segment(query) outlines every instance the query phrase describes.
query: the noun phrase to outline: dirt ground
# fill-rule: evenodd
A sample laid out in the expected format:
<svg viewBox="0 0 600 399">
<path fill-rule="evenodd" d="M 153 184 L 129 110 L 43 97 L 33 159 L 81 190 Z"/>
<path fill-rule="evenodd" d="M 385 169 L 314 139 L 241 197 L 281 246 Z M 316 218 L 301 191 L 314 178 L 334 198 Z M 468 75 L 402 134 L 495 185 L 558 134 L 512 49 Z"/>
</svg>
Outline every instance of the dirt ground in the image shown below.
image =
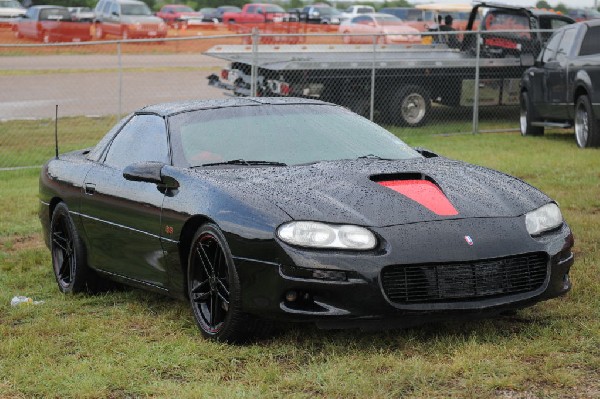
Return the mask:
<svg viewBox="0 0 600 399">
<path fill-rule="evenodd" d="M 251 44 L 250 37 L 233 37 L 233 35 L 247 34 L 251 33 L 251 26 L 229 26 L 219 24 L 191 29 L 169 29 L 167 38 L 202 38 L 198 40 L 183 40 L 160 42 L 122 44 L 121 51 L 125 54 L 140 54 L 151 53 L 160 54 L 183 53 L 198 53 L 220 44 Z M 42 42 L 27 38 L 16 38 L 12 29 L 4 25 L 0 30 L 0 55 L 34 55 L 67 53 L 88 54 L 114 53 L 116 45 L 112 43 L 84 46 L 76 44 L 72 46 L 61 46 L 7 47 L 2 45 L 31 45 L 40 44 Z M 257 27 L 261 33 L 312 35 L 307 37 L 303 36 L 288 37 L 284 36 L 263 37 L 260 43 L 281 44 L 342 44 L 342 36 L 330 36 L 338 31 L 338 26 L 314 25 L 295 23 L 274 28 L 272 24 L 263 24 Z M 91 40 L 95 43 L 119 39 L 115 36 L 110 36 L 103 40 Z M 90 29 L 93 36 L 94 28 L 90 24 Z"/>
</svg>

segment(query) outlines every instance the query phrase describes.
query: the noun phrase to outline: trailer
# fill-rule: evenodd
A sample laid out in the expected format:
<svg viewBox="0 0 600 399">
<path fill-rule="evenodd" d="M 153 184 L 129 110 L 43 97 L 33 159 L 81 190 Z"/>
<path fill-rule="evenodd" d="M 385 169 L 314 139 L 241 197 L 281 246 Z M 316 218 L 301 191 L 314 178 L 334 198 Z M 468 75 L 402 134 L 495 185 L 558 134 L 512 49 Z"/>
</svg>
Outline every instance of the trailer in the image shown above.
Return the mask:
<svg viewBox="0 0 600 399">
<path fill-rule="evenodd" d="M 248 96 L 254 93 L 259 96 L 291 96 L 315 98 L 345 106 L 362 115 L 369 116 L 372 107 L 380 115 L 382 121 L 408 126 L 419 126 L 427 122 L 433 103 L 454 107 L 472 107 L 477 99 L 480 106 L 518 105 L 520 77 L 532 60 L 543 39 L 543 35 L 530 33 L 528 37 L 520 33 L 500 31 L 466 32 L 460 48 L 452 48 L 443 43 L 416 45 L 225 45 L 212 47 L 205 54 L 228 61 L 230 66 L 222 70 L 220 75 L 209 75 L 209 84 L 223 88 L 238 96 Z M 471 29 L 480 15 L 478 10 L 484 6 L 488 17 L 493 10 L 494 22 L 505 13 L 512 17 L 524 16 L 530 29 L 538 29 L 540 15 L 544 18 L 553 16 L 517 7 L 503 6 L 492 7 L 483 3 L 474 7 L 467 28 Z M 479 29 L 487 27 L 485 18 Z"/>
</svg>

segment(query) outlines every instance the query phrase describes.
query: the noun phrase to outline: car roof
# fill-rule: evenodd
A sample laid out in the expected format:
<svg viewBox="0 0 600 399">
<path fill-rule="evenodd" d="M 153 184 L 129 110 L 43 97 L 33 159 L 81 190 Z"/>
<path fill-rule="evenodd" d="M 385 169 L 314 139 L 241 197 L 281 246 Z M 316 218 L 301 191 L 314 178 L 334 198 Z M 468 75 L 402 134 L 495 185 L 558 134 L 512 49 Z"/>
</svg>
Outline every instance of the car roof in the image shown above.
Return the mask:
<svg viewBox="0 0 600 399">
<path fill-rule="evenodd" d="M 334 105 L 332 104 L 317 100 L 300 98 L 266 97 L 246 97 L 244 98 L 232 98 L 201 100 L 195 100 L 165 103 L 147 106 L 137 111 L 136 114 L 146 114 L 151 113 L 163 116 L 167 116 L 185 112 L 207 109 L 212 109 L 236 107 L 248 106 L 271 105 L 311 104 L 312 105 Z"/>
<path fill-rule="evenodd" d="M 33 6 L 29 8 L 44 9 L 57 9 L 55 8 L 62 9 L 66 9 L 66 7 L 57 5 L 36 5 L 38 6 Z"/>
</svg>

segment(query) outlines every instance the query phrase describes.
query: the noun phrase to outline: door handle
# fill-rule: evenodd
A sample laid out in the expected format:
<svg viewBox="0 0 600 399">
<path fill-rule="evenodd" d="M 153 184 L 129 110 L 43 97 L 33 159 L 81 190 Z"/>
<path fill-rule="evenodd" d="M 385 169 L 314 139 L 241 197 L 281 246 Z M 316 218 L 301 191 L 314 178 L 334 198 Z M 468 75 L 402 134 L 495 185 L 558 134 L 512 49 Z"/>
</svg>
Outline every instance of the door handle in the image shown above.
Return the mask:
<svg viewBox="0 0 600 399">
<path fill-rule="evenodd" d="M 89 195 L 93 195 L 94 194 L 96 189 L 96 185 L 92 183 L 85 183 L 84 188 L 85 194 Z"/>
</svg>

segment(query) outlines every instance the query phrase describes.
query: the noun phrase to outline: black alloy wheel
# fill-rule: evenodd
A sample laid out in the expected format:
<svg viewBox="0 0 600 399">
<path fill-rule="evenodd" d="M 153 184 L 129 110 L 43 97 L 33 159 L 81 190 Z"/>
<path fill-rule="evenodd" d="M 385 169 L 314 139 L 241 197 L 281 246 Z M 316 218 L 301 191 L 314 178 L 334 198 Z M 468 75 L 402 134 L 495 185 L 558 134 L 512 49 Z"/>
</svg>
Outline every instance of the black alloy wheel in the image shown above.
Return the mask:
<svg viewBox="0 0 600 399">
<path fill-rule="evenodd" d="M 209 232 L 205 232 L 194 242 L 189 287 L 190 297 L 194 311 L 202 325 L 202 329 L 209 334 L 217 334 L 222 328 L 228 312 L 230 303 L 229 273 L 224 254 L 218 239 Z"/>
<path fill-rule="evenodd" d="M 89 271 L 86 263 L 84 249 L 69 213 L 68 208 L 64 203 L 60 203 L 55 208 L 52 216 L 50 233 L 51 235 L 51 249 L 53 268 L 56 280 L 60 290 L 65 293 L 75 293 L 84 291 L 88 288 L 89 278 Z"/>
<path fill-rule="evenodd" d="M 200 227 L 193 239 L 188 258 L 188 293 L 195 321 L 205 337 L 219 341 L 233 343 L 244 342 L 258 333 L 266 330 L 267 324 L 241 311 L 241 296 L 240 285 L 231 254 L 224 235 L 216 225 L 208 223 Z"/>
</svg>

